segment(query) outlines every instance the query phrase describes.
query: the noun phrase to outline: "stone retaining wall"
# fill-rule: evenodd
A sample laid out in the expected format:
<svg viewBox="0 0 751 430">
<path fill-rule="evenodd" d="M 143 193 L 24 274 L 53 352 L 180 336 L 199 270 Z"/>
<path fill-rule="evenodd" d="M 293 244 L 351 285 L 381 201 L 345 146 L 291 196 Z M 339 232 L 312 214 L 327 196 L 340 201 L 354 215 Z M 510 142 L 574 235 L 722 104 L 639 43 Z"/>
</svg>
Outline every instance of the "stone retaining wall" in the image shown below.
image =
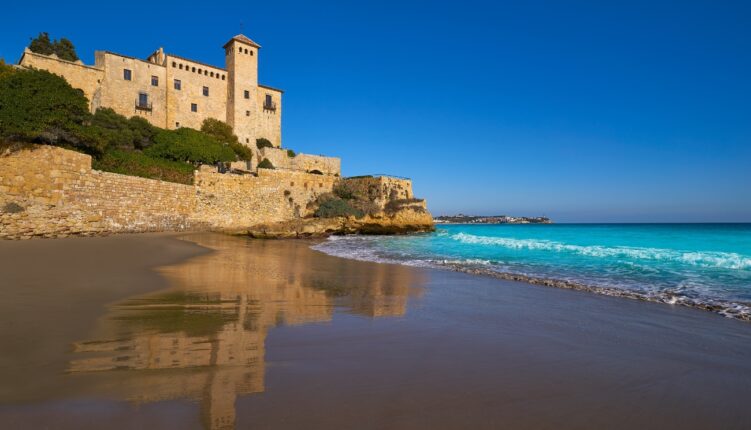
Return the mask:
<svg viewBox="0 0 751 430">
<path fill-rule="evenodd" d="M 284 221 L 308 215 L 312 212 L 308 205 L 323 193 L 331 192 L 338 178 L 332 176 L 311 174 L 300 172 L 265 169 L 259 169 L 258 176 L 250 175 L 227 175 L 205 170 L 196 171 L 195 181 L 197 200 L 194 220 L 211 225 L 215 228 L 224 230 L 241 229 L 257 224 Z"/>
<path fill-rule="evenodd" d="M 256 175 L 218 174 L 213 168 L 203 168 L 196 172 L 193 186 L 91 170 L 91 156 L 51 146 L 29 145 L 22 149 L 0 154 L 0 238 L 13 239 L 37 237 L 63 237 L 71 235 L 92 235 L 123 232 L 178 231 L 193 229 L 207 229 L 228 230 L 245 228 L 257 224 L 294 219 L 311 214 L 310 203 L 323 193 L 331 192 L 339 178 L 331 175 L 319 175 L 296 171 L 260 169 Z"/>
<path fill-rule="evenodd" d="M 107 233 L 185 230 L 194 226 L 189 217 L 194 212 L 195 192 L 192 186 L 91 170 L 91 156 L 49 146 L 29 146 L 20 150 L 0 155 L 0 238 L 63 237 L 70 235 L 91 235 Z"/>
<path fill-rule="evenodd" d="M 341 162 L 339 158 L 321 156 L 306 154 L 298 154 L 294 157 L 289 157 L 286 149 L 272 148 L 264 148 L 257 151 L 258 155 L 255 159 L 259 162 L 266 157 L 276 168 L 284 170 L 292 170 L 304 172 L 310 172 L 316 170 L 326 175 L 339 175 L 341 172 Z"/>
</svg>

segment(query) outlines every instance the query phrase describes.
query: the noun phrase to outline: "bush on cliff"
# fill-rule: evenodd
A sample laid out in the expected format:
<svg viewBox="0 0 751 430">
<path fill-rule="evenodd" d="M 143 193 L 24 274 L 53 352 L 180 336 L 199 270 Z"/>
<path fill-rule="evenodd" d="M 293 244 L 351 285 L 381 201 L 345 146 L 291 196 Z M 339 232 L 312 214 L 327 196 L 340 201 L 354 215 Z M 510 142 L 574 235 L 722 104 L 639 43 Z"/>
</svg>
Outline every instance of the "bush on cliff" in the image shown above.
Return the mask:
<svg viewBox="0 0 751 430">
<path fill-rule="evenodd" d="M 260 139 L 256 139 L 256 145 L 258 149 L 269 148 L 273 148 L 274 146 L 268 139 L 264 138 L 258 138 Z"/>
<path fill-rule="evenodd" d="M 212 118 L 206 118 L 201 125 L 201 131 L 213 137 L 220 142 L 229 146 L 237 156 L 237 160 L 250 161 L 253 153 L 251 149 L 240 143 L 237 137 L 233 132 L 232 128 L 227 124 L 219 120 Z"/>
<path fill-rule="evenodd" d="M 116 149 L 107 152 L 102 157 L 93 159 L 92 166 L 94 169 L 123 174 L 186 184 L 193 184 L 193 177 L 194 167 L 187 163 L 156 158 L 151 157 L 139 151 L 127 151 Z"/>
<path fill-rule="evenodd" d="M 264 158 L 258 165 L 257 167 L 259 168 L 270 169 L 275 169 L 274 165 L 266 158 Z"/>
<path fill-rule="evenodd" d="M 154 139 L 155 143 L 143 152 L 147 155 L 153 157 L 196 164 L 215 164 L 219 162 L 227 162 L 235 160 L 235 153 L 227 146 L 219 142 L 211 136 L 189 128 L 181 128 L 173 131 L 159 130 Z"/>
<path fill-rule="evenodd" d="M 318 197 L 317 201 L 318 207 L 314 214 L 315 217 L 324 218 L 347 217 L 352 216 L 359 218 L 363 217 L 365 214 L 360 210 L 356 208 L 348 201 L 342 199 L 331 193 L 326 193 Z"/>
<path fill-rule="evenodd" d="M 294 158 L 296 155 L 296 153 L 291 149 L 287 149 L 287 156 L 290 158 Z"/>
</svg>

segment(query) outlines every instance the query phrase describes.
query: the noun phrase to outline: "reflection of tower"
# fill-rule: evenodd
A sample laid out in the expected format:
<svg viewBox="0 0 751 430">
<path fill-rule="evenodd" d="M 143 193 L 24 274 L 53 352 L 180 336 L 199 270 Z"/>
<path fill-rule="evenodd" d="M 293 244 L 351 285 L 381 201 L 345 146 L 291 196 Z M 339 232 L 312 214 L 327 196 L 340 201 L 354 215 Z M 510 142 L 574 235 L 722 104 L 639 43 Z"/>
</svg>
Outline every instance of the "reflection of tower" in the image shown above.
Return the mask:
<svg viewBox="0 0 751 430">
<path fill-rule="evenodd" d="M 77 375 L 99 371 L 108 372 L 108 377 L 93 380 L 93 388 L 135 402 L 149 402 L 182 398 L 200 401 L 202 420 L 207 429 L 229 429 L 235 426 L 235 403 L 237 396 L 264 392 L 265 340 L 269 329 L 280 324 L 293 325 L 330 320 L 333 307 L 332 296 L 356 312 L 370 316 L 403 315 L 406 310 L 407 297 L 417 291 L 413 286 L 422 282 L 412 269 L 396 266 L 384 266 L 323 256 L 312 251 L 302 243 L 277 241 L 253 241 L 221 235 L 190 235 L 191 240 L 216 251 L 160 270 L 171 286 L 169 290 L 130 299 L 114 307 L 100 325 L 96 340 L 75 343 L 74 349 L 80 358 L 70 362 L 69 371 Z"/>
</svg>

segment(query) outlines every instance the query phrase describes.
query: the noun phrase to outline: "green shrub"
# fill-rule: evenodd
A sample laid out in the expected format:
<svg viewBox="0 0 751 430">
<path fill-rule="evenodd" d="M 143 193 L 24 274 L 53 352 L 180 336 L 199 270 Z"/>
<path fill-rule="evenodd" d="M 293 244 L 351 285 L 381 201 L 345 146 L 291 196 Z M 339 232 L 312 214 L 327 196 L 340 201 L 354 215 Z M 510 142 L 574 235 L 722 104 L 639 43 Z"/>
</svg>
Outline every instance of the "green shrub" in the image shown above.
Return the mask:
<svg viewBox="0 0 751 430">
<path fill-rule="evenodd" d="M 59 58 L 70 61 L 76 61 L 79 59 L 74 46 L 71 41 L 65 38 L 61 38 L 60 40 L 50 40 L 48 33 L 42 32 L 30 42 L 29 49 L 33 52 L 47 55 L 56 54 Z"/>
<path fill-rule="evenodd" d="M 338 197 L 346 200 L 350 200 L 358 198 L 355 188 L 350 184 L 343 181 L 339 181 L 333 188 L 333 193 Z"/>
<path fill-rule="evenodd" d="M 132 150 L 135 149 L 144 149 L 152 145 L 158 129 L 150 124 L 143 118 L 135 116 L 129 119 L 119 114 L 108 108 L 99 108 L 92 117 L 90 124 L 105 142 L 107 148 Z"/>
<path fill-rule="evenodd" d="M 238 160 L 247 161 L 251 161 L 253 153 L 251 149 L 240 143 L 237 137 L 233 132 L 232 128 L 227 124 L 219 120 L 212 118 L 208 118 L 203 121 L 201 128 L 201 131 L 209 135 L 213 136 L 216 140 L 229 146 L 236 155 Z"/>
<path fill-rule="evenodd" d="M 43 143 L 75 147 L 87 152 L 97 152 L 102 145 L 97 145 L 93 148 L 89 147 L 91 134 L 80 135 L 82 126 L 91 118 L 88 108 L 88 102 L 81 91 L 73 88 L 61 77 L 45 71 L 37 70 L 26 70 L 1 75 L 0 84 L 0 136 L 28 141 L 39 140 Z"/>
<path fill-rule="evenodd" d="M 258 168 L 271 169 L 275 169 L 275 168 L 271 162 L 266 158 L 265 158 L 258 164 Z"/>
<path fill-rule="evenodd" d="M 291 149 L 287 149 L 287 156 L 291 158 L 294 158 L 296 155 L 296 153 Z"/>
<path fill-rule="evenodd" d="M 258 138 L 260 139 L 256 139 L 256 145 L 258 149 L 269 148 L 273 148 L 274 146 L 268 139 L 264 138 Z"/>
<path fill-rule="evenodd" d="M 15 68 L 9 65 L 7 65 L 3 59 L 0 59 L 0 80 L 4 77 L 11 74 L 15 72 L 16 70 Z"/>
<path fill-rule="evenodd" d="M 148 157 L 150 156 L 138 151 L 125 151 L 116 149 L 108 152 L 98 159 L 94 159 L 91 166 L 96 169 L 110 172 L 180 183 L 187 184 L 193 184 L 194 167 L 188 163 Z"/>
<path fill-rule="evenodd" d="M 232 149 L 206 134 L 189 128 L 182 128 L 175 130 L 159 130 L 154 139 L 155 143 L 143 152 L 151 157 L 188 162 L 195 164 L 215 164 L 219 162 L 227 162 L 235 160 L 235 154 Z"/>
<path fill-rule="evenodd" d="M 317 200 L 318 207 L 313 215 L 320 218 L 329 218 L 353 216 L 359 218 L 363 217 L 364 213 L 350 204 L 349 202 L 329 193 L 321 195 Z"/>
</svg>

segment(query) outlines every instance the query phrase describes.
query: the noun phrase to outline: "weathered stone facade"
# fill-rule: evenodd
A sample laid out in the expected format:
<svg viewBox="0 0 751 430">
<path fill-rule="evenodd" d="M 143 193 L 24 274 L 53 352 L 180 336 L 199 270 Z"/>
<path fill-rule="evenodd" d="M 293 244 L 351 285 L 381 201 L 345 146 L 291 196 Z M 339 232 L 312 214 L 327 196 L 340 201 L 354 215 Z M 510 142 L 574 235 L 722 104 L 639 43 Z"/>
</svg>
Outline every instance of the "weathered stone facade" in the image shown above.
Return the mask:
<svg viewBox="0 0 751 430">
<path fill-rule="evenodd" d="M 277 169 L 259 169 L 256 175 L 221 174 L 207 165 L 195 172 L 194 185 L 186 185 L 92 170 L 90 156 L 61 148 L 39 145 L 28 145 L 23 148 L 0 154 L 0 238 L 15 239 L 38 237 L 63 237 L 71 235 L 93 235 L 124 232 L 177 231 L 193 229 L 239 232 L 252 230 L 254 226 L 300 220 L 311 215 L 314 209 L 312 204 L 321 194 L 330 193 L 341 179 L 337 176 L 313 174 L 300 171 Z M 357 225 L 376 231 L 374 226 L 380 223 L 395 231 L 432 228 L 432 219 L 426 211 L 424 202 L 408 202 L 409 209 L 397 214 L 387 214 L 350 222 L 346 231 Z M 410 199 L 412 195 L 411 181 L 393 178 L 343 179 L 365 187 L 382 210 L 391 199 Z"/>
<path fill-rule="evenodd" d="M 89 100 L 92 112 L 101 107 L 110 108 L 126 117 L 141 116 L 157 127 L 172 129 L 183 127 L 199 129 L 204 119 L 212 118 L 227 122 L 233 129 L 241 143 L 254 147 L 257 138 L 266 138 L 277 147 L 281 146 L 282 90 L 258 84 L 258 55 L 261 47 L 244 35 L 234 36 L 224 47 L 226 68 L 212 66 L 167 53 L 160 48 L 145 60 L 104 51 L 96 51 L 94 66 L 62 60 L 53 55 L 47 56 L 25 50 L 19 62 L 19 66 L 46 70 L 64 77 L 73 87 L 81 89 Z"/>
</svg>

